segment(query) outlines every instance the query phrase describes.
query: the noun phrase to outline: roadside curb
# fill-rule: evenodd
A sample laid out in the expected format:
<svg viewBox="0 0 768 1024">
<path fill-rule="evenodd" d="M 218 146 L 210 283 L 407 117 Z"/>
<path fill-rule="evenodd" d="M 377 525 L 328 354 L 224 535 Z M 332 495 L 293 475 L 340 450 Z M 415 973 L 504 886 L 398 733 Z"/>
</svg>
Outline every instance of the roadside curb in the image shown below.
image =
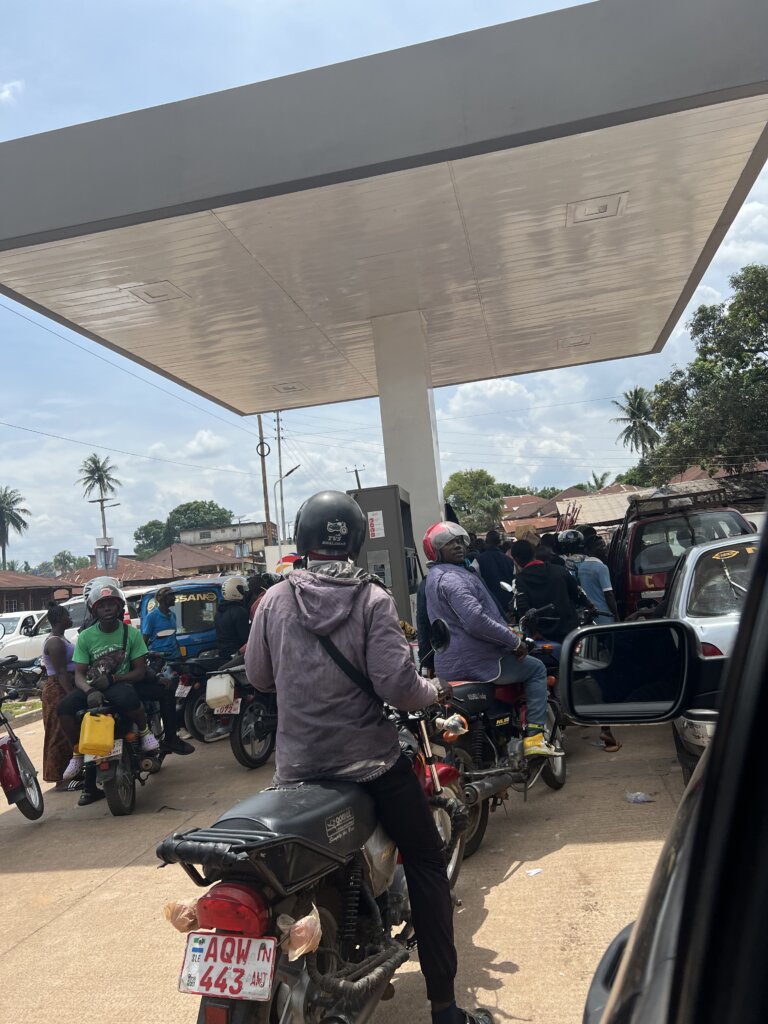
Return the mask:
<svg viewBox="0 0 768 1024">
<path fill-rule="evenodd" d="M 36 710 L 38 711 L 29 712 L 17 717 L 8 716 L 10 722 L 15 728 L 34 723 L 42 719 L 42 709 Z"/>
</svg>

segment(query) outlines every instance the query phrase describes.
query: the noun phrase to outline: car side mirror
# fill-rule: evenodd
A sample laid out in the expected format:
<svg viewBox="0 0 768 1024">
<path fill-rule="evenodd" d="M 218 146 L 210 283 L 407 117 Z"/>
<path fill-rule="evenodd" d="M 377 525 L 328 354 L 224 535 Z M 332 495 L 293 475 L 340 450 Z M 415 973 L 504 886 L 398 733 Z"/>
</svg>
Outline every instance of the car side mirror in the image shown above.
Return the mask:
<svg viewBox="0 0 768 1024">
<path fill-rule="evenodd" d="M 176 630 L 170 629 L 165 630 L 157 631 L 156 636 L 159 638 L 165 638 L 172 637 L 176 635 Z"/>
<path fill-rule="evenodd" d="M 663 722 L 677 717 L 686 706 L 697 676 L 696 668 L 699 659 L 696 634 L 686 622 L 666 620 L 584 628 L 573 633 L 564 641 L 560 665 L 561 696 L 566 714 L 579 724 L 622 724 Z"/>
<path fill-rule="evenodd" d="M 430 625 L 429 639 L 432 650 L 437 654 L 443 654 L 448 648 L 451 640 L 449 628 L 443 619 L 436 619 Z"/>
<path fill-rule="evenodd" d="M 24 626 L 21 631 L 23 635 L 28 636 L 28 637 L 33 635 L 33 626 Z"/>
</svg>

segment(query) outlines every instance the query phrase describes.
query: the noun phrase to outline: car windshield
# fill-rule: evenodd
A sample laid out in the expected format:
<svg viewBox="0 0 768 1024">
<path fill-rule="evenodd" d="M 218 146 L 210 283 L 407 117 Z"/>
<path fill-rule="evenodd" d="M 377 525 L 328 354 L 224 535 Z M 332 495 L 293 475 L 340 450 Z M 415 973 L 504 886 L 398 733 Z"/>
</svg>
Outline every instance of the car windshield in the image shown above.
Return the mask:
<svg viewBox="0 0 768 1024">
<path fill-rule="evenodd" d="M 746 593 L 758 550 L 758 543 L 736 545 L 706 553 L 698 559 L 688 597 L 687 614 L 699 617 L 714 617 L 740 612 Z"/>
<path fill-rule="evenodd" d="M 637 575 L 667 572 L 673 567 L 678 557 L 694 545 L 714 540 L 740 536 L 748 532 L 741 517 L 736 512 L 722 511 L 709 511 L 664 517 L 641 524 L 636 531 L 633 546 L 632 573 Z"/>
<path fill-rule="evenodd" d="M 3 615 L 0 619 L 0 624 L 4 627 L 6 635 L 14 632 L 20 620 L 20 617 L 12 617 L 8 618 Z"/>
<path fill-rule="evenodd" d="M 191 634 L 207 632 L 214 628 L 214 621 L 219 598 L 215 590 L 189 593 L 177 593 L 174 609 L 178 626 L 179 634 Z"/>
</svg>

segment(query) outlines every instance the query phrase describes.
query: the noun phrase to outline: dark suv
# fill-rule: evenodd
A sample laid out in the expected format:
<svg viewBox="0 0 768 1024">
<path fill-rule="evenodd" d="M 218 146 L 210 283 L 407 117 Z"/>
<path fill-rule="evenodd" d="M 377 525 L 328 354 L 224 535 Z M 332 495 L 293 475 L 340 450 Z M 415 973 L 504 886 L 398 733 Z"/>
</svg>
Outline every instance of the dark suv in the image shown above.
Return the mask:
<svg viewBox="0 0 768 1024">
<path fill-rule="evenodd" d="M 662 489 L 649 496 L 630 500 L 623 522 L 612 538 L 609 549 L 608 562 L 620 615 L 623 619 L 644 603 L 657 603 L 663 596 L 669 574 L 679 557 L 694 544 L 753 533 L 753 527 L 739 511 L 725 506 L 725 493 L 720 490 L 688 493 Z"/>
</svg>

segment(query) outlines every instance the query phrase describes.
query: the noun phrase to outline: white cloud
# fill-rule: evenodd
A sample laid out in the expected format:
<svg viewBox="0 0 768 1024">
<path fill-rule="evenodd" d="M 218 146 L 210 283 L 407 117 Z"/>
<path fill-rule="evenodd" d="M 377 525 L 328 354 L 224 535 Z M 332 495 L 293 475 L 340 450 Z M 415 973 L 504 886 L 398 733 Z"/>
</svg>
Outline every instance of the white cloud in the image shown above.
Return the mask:
<svg viewBox="0 0 768 1024">
<path fill-rule="evenodd" d="M 0 84 L 0 103 L 11 103 L 20 95 L 24 87 L 23 81 L 19 80 L 13 80 Z"/>
<path fill-rule="evenodd" d="M 179 454 L 185 457 L 201 457 L 221 454 L 229 448 L 231 442 L 207 429 L 198 431 L 192 440 L 183 446 Z"/>
</svg>

